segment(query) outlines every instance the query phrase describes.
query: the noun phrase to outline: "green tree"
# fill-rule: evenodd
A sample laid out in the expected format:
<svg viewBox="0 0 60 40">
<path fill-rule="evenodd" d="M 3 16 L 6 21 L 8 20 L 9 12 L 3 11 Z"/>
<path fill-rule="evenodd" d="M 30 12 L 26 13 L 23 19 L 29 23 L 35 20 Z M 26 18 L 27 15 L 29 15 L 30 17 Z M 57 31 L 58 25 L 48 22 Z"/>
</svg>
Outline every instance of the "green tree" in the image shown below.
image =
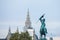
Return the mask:
<svg viewBox="0 0 60 40">
<path fill-rule="evenodd" d="M 25 32 L 23 32 L 20 34 L 17 32 L 13 34 L 12 35 L 10 38 L 10 40 L 32 40 L 32 38 L 27 31 Z"/>
<path fill-rule="evenodd" d="M 32 38 L 27 31 L 24 33 L 22 32 L 20 35 L 20 40 L 32 40 Z"/>
<path fill-rule="evenodd" d="M 12 34 L 10 38 L 10 40 L 19 40 L 19 33 L 15 32 L 17 33 Z"/>
</svg>

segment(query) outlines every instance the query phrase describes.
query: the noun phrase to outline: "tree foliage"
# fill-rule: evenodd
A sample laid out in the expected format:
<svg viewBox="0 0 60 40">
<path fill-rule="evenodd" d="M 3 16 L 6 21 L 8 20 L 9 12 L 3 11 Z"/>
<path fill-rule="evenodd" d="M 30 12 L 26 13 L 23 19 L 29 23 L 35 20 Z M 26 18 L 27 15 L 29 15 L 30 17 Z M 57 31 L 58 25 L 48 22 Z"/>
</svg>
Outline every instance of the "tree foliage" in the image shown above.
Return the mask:
<svg viewBox="0 0 60 40">
<path fill-rule="evenodd" d="M 10 40 L 32 40 L 32 38 L 27 31 L 25 32 L 23 32 L 20 34 L 17 32 L 11 35 Z"/>
<path fill-rule="evenodd" d="M 15 32 L 17 33 L 12 34 L 10 38 L 10 40 L 18 40 L 19 39 L 18 36 L 19 38 L 19 33 Z"/>
</svg>

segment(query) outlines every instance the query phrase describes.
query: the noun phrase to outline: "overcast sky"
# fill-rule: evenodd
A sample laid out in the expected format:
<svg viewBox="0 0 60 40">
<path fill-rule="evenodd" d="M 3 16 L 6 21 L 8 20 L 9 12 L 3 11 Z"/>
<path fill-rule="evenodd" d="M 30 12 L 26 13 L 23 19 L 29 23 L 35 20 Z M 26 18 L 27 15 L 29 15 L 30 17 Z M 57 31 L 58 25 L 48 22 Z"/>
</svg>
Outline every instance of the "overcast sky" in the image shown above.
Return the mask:
<svg viewBox="0 0 60 40">
<path fill-rule="evenodd" d="M 22 31 L 25 24 L 26 17 L 27 13 L 28 10 L 27 10 L 29 7 L 30 19 L 32 23 L 32 27 L 35 29 L 35 32 L 38 36 L 39 34 L 39 32 L 41 24 L 38 20 L 41 15 L 45 13 L 45 17 L 46 21 L 45 24 L 46 22 L 46 27 L 48 31 L 47 37 L 49 35 L 50 36 L 60 36 L 60 31 L 59 33 L 60 27 L 60 0 L 0 0 L 0 38 L 5 38 L 6 37 L 8 33 L 9 26 L 10 24 L 11 30 L 12 33 L 16 31 L 17 27 L 18 26 L 20 33 Z M 37 23 L 37 21 L 38 21 L 38 22 Z M 51 34 L 52 32 L 52 35 Z"/>
</svg>

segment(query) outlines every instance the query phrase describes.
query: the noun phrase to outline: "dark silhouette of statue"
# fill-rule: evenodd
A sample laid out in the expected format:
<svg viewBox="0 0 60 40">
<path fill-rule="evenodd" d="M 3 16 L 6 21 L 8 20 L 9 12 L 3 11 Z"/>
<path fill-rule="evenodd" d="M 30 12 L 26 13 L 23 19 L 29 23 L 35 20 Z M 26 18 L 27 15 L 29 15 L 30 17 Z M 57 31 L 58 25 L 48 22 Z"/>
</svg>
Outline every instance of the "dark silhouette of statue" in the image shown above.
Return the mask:
<svg viewBox="0 0 60 40">
<path fill-rule="evenodd" d="M 40 27 L 40 36 L 41 37 L 40 40 L 46 40 L 46 34 L 47 34 L 47 30 L 45 26 L 46 24 L 45 24 L 45 19 L 44 16 L 45 14 L 44 14 L 39 19 L 41 23 L 41 27 Z M 44 38 L 42 36 L 44 35 Z M 43 38 L 43 39 L 42 38 Z M 45 38 L 45 39 L 44 39 Z"/>
</svg>

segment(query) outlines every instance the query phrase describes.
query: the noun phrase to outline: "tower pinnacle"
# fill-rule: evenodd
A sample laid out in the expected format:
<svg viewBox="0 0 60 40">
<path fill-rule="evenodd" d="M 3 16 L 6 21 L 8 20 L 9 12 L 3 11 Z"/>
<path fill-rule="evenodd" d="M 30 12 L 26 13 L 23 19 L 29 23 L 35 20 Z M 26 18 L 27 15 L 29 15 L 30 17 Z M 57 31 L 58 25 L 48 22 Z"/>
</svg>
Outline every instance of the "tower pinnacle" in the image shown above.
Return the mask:
<svg viewBox="0 0 60 40">
<path fill-rule="evenodd" d="M 25 22 L 25 26 L 28 28 L 31 27 L 31 23 L 29 14 L 29 10 L 28 8 L 27 17 Z"/>
<path fill-rule="evenodd" d="M 9 40 L 11 36 L 11 30 L 9 25 L 8 35 L 7 36 L 7 40 Z"/>
<path fill-rule="evenodd" d="M 11 32 L 10 25 L 9 28 L 8 34 L 12 33 Z"/>
<path fill-rule="evenodd" d="M 17 25 L 17 29 L 16 32 L 19 33 L 18 27 Z"/>
<path fill-rule="evenodd" d="M 33 28 L 31 27 L 31 23 L 29 14 L 29 10 L 28 8 L 27 15 L 25 23 L 25 28 L 24 26 L 25 32 L 28 28 L 29 29 Z"/>
</svg>

